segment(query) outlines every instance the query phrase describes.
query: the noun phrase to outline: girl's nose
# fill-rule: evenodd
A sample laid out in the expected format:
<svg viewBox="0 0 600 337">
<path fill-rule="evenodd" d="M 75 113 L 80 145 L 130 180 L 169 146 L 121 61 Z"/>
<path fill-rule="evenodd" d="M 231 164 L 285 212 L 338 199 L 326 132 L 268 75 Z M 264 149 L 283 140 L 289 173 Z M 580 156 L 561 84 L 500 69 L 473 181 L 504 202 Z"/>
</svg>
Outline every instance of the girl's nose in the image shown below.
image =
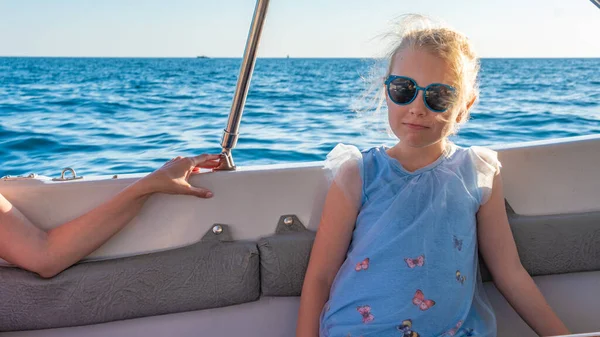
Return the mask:
<svg viewBox="0 0 600 337">
<path fill-rule="evenodd" d="M 427 108 L 424 103 L 424 91 L 420 90 L 417 93 L 417 95 L 414 100 L 410 103 L 409 107 L 409 111 L 412 115 L 421 116 L 421 117 L 427 114 L 428 109 Z"/>
</svg>

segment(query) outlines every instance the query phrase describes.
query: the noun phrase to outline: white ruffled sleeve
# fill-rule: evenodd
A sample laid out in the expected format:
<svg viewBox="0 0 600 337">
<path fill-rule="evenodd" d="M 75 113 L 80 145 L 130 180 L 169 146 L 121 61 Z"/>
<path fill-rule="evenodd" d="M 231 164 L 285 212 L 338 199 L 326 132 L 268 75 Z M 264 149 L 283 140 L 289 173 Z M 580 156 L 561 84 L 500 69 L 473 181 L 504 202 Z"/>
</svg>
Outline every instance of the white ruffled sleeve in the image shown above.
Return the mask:
<svg viewBox="0 0 600 337">
<path fill-rule="evenodd" d="M 492 192 L 494 177 L 500 172 L 501 164 L 497 157 L 497 152 L 484 147 L 472 146 L 470 152 L 477 176 L 477 185 L 481 196 L 480 205 L 484 205 L 490 199 Z"/>
<path fill-rule="evenodd" d="M 327 176 L 329 185 L 335 183 L 343 192 L 350 202 L 358 208 L 362 205 L 363 190 L 362 188 L 363 184 L 362 179 L 363 166 L 362 155 L 358 148 L 354 146 L 342 144 L 338 144 L 327 156 L 324 166 L 327 171 Z"/>
</svg>

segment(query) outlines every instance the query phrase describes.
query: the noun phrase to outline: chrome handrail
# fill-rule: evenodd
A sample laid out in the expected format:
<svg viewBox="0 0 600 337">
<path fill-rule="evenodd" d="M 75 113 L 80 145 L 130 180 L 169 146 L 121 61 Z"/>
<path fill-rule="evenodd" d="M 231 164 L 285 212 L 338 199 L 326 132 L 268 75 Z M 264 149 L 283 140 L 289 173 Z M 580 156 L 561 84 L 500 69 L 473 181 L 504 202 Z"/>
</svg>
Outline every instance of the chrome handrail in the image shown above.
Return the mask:
<svg viewBox="0 0 600 337">
<path fill-rule="evenodd" d="M 600 8 L 600 0 L 591 0 L 591 2 Z"/>
<path fill-rule="evenodd" d="M 219 166 L 216 170 L 235 170 L 235 166 L 231 152 L 237 143 L 239 126 L 242 118 L 243 110 L 250 85 L 250 82 L 255 64 L 256 58 L 256 53 L 260 39 L 264 22 L 266 16 L 269 0 L 257 0 L 255 9 L 246 45 L 243 59 L 230 113 L 227 126 L 224 132 L 221 144 L 222 148 L 223 158 Z"/>
</svg>

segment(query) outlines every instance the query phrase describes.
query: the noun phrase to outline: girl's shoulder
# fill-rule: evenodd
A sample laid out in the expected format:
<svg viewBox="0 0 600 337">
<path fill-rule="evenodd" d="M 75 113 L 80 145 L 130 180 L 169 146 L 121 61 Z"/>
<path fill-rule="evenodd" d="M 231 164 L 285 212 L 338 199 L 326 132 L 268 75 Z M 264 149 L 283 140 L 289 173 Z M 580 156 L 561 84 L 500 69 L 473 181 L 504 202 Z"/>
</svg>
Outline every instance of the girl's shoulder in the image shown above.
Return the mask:
<svg viewBox="0 0 600 337">
<path fill-rule="evenodd" d="M 479 200 L 481 205 L 485 204 L 491 195 L 494 178 L 499 173 L 502 166 L 498 158 L 497 152 L 486 147 L 477 146 L 465 147 L 457 147 L 453 161 L 457 163 L 462 167 L 463 177 L 469 177 L 468 180 L 473 181 L 479 191 Z"/>
<path fill-rule="evenodd" d="M 472 146 L 466 149 L 471 160 L 476 169 L 476 171 L 481 173 L 486 174 L 496 175 L 501 168 L 501 164 L 498 158 L 497 152 L 493 150 L 486 147 L 478 146 Z"/>
<path fill-rule="evenodd" d="M 356 146 L 339 143 L 327 154 L 326 159 L 324 163 L 325 168 L 331 171 L 335 175 L 339 170 L 343 168 L 347 168 L 351 166 L 358 166 L 362 161 L 363 154 L 361 152 Z"/>
<path fill-rule="evenodd" d="M 362 166 L 365 161 L 368 161 L 378 157 L 385 153 L 385 146 L 379 146 L 361 150 L 357 146 L 339 143 L 327 154 L 325 162 L 325 168 L 336 172 L 339 168 L 351 166 Z"/>
<path fill-rule="evenodd" d="M 356 146 L 343 144 L 340 143 L 328 154 L 324 163 L 324 168 L 326 171 L 326 176 L 329 184 L 335 183 L 344 193 L 346 197 L 358 207 L 362 203 L 363 191 L 363 154 Z"/>
<path fill-rule="evenodd" d="M 490 168 L 495 171 L 501 166 L 498 156 L 497 152 L 489 148 L 481 146 L 475 146 L 463 147 L 452 143 L 452 149 L 450 152 L 449 156 L 452 160 L 456 161 L 460 161 L 468 159 L 476 166 L 486 167 Z"/>
</svg>

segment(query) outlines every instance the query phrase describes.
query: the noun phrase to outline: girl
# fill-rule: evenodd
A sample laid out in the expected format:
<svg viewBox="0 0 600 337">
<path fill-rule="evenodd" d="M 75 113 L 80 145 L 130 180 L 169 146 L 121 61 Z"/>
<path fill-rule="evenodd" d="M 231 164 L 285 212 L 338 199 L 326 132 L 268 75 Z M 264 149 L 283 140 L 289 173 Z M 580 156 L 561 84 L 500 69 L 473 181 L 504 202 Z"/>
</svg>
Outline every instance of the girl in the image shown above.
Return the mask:
<svg viewBox="0 0 600 337">
<path fill-rule="evenodd" d="M 335 178 L 328 193 L 303 286 L 296 336 L 306 337 L 371 336 L 496 336 L 495 314 L 485 295 L 479 275 L 477 253 L 481 252 L 499 290 L 527 323 L 540 335 L 568 334 L 568 330 L 551 309 L 520 262 L 506 214 L 498 159 L 495 152 L 484 148 L 460 148 L 446 138 L 456 131 L 457 126 L 468 119 L 469 111 L 478 96 L 477 75 L 480 65 L 467 38 L 450 28 L 429 28 L 405 29 L 390 56 L 386 77 L 382 85 L 387 103 L 389 127 L 400 141 L 391 148 L 383 146 L 360 152 L 355 147 L 339 145 L 328 155 L 327 164 L 333 168 Z"/>
</svg>

